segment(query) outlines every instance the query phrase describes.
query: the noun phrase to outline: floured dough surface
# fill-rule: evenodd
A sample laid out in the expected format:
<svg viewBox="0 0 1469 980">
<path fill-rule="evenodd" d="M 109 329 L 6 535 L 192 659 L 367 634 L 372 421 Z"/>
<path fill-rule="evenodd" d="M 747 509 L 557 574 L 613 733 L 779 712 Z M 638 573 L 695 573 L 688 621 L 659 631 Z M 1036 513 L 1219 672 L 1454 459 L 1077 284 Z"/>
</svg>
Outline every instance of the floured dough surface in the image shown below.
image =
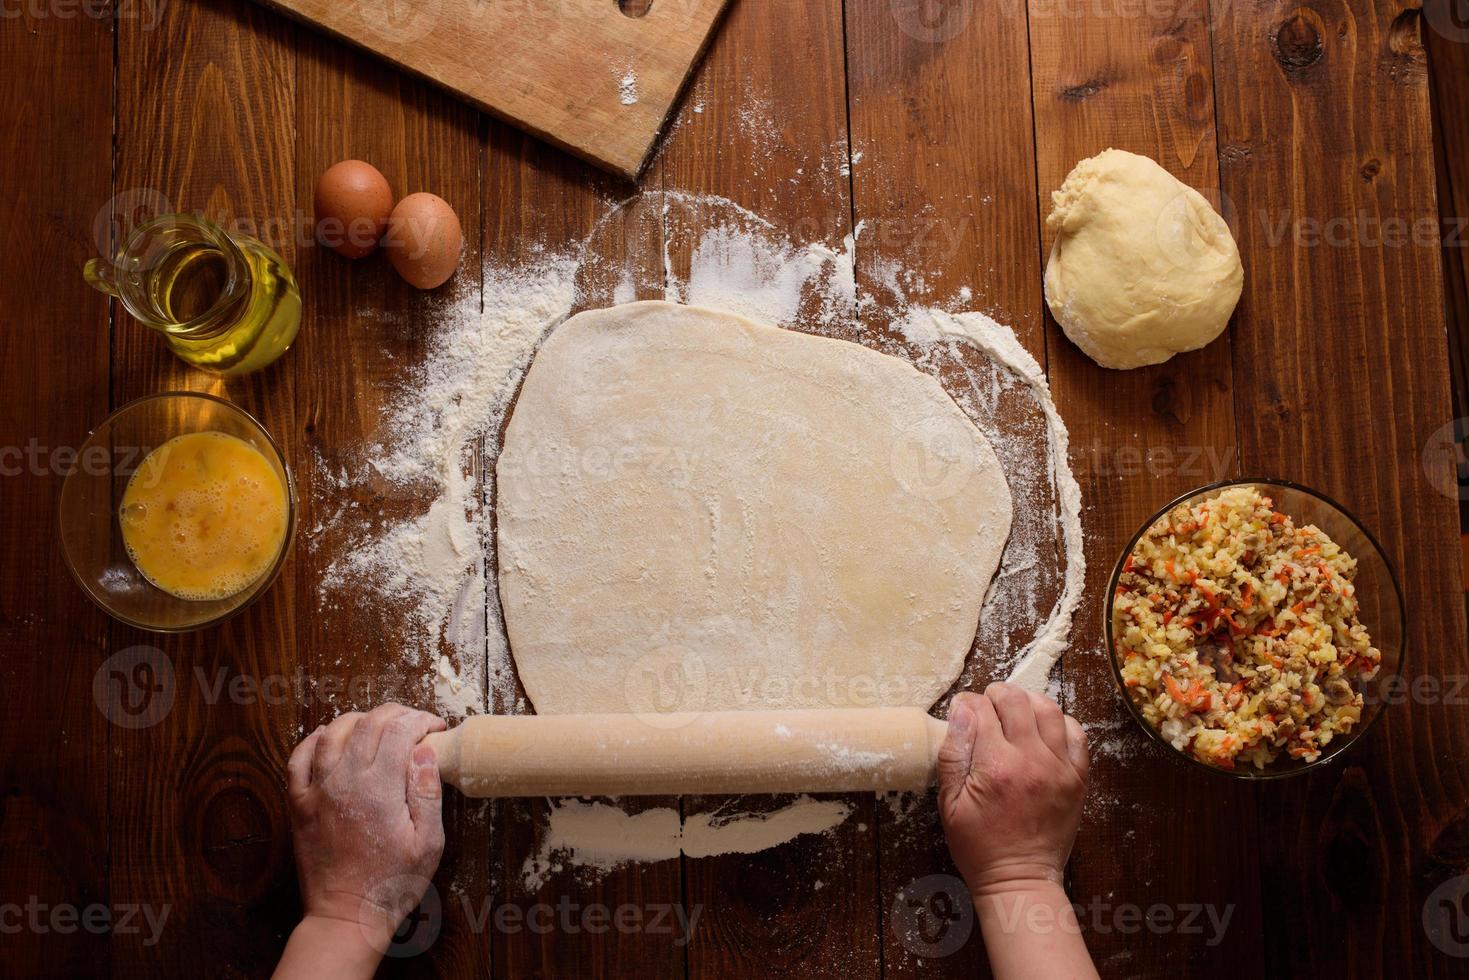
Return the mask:
<svg viewBox="0 0 1469 980">
<path fill-rule="evenodd" d="M 523 685 L 539 713 L 650 712 L 932 704 L 956 679 L 975 637 L 981 607 L 1009 534 L 1012 499 L 989 443 L 934 380 L 899 359 L 850 343 L 767 327 L 727 313 L 648 301 L 583 313 L 558 326 L 536 355 L 509 423 L 496 469 L 500 588 L 508 637 Z"/>
</svg>

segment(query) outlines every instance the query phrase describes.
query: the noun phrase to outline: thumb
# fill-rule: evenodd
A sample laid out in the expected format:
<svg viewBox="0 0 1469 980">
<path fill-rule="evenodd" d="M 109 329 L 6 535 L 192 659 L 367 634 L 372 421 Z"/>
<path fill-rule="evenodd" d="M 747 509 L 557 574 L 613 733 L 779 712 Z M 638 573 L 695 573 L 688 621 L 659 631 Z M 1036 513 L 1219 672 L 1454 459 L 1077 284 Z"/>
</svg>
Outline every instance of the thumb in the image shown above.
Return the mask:
<svg viewBox="0 0 1469 980">
<path fill-rule="evenodd" d="M 407 801 L 410 818 L 420 839 L 437 837 L 442 840 L 442 787 L 436 755 L 431 747 L 421 744 L 413 750 L 410 762 Z"/>
<path fill-rule="evenodd" d="M 977 699 L 977 695 L 964 693 L 955 697 L 950 707 L 947 734 L 938 754 L 937 769 L 940 799 L 946 803 L 957 797 L 962 791 L 969 777 L 973 761 L 976 715 L 974 703 Z"/>
</svg>

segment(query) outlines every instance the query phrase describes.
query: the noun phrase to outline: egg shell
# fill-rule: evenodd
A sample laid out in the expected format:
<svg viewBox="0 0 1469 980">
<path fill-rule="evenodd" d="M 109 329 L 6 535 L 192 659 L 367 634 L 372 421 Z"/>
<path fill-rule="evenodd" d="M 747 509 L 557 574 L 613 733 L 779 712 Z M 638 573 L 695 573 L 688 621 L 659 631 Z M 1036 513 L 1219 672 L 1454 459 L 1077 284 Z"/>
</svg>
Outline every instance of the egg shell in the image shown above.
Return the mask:
<svg viewBox="0 0 1469 980">
<path fill-rule="evenodd" d="M 315 197 L 316 232 L 318 240 L 349 259 L 361 258 L 377 248 L 393 208 L 393 197 L 390 185 L 381 172 L 364 161 L 352 159 L 337 163 L 324 172 L 318 181 Z"/>
<path fill-rule="evenodd" d="M 456 270 L 463 249 L 463 237 L 459 219 L 448 203 L 433 193 L 419 192 L 406 196 L 392 211 L 384 241 L 391 263 L 403 279 L 419 289 L 433 289 L 447 281 Z"/>
</svg>

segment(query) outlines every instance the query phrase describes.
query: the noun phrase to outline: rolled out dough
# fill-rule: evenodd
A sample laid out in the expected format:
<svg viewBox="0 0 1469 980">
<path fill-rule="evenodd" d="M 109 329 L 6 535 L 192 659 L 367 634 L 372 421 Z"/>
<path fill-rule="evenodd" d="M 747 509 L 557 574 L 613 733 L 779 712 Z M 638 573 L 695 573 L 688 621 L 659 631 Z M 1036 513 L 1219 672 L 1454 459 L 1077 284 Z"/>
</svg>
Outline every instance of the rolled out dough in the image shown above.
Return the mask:
<svg viewBox="0 0 1469 980">
<path fill-rule="evenodd" d="M 735 315 L 659 302 L 644 302 L 578 314 L 553 331 L 535 358 L 506 431 L 497 467 L 499 578 L 506 628 L 521 680 L 538 712 L 661 712 L 796 707 L 929 706 L 953 683 L 974 641 L 981 607 L 1008 537 L 1012 514 L 1010 493 L 991 446 L 934 379 L 898 359 L 855 344 L 764 326 Z"/>
</svg>

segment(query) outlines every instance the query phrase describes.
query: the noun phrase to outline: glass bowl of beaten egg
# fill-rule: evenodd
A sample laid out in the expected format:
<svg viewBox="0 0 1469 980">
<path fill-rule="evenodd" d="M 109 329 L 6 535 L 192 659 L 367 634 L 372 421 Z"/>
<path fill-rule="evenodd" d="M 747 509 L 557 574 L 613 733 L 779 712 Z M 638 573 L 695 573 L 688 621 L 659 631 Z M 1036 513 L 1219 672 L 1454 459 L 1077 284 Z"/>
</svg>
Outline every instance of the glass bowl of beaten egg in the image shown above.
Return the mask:
<svg viewBox="0 0 1469 980">
<path fill-rule="evenodd" d="M 294 482 L 279 447 L 258 420 L 226 401 L 203 393 L 175 392 L 144 397 L 119 408 L 91 433 L 68 470 L 62 488 L 59 523 L 64 558 L 81 588 L 102 608 L 120 621 L 155 632 L 183 632 L 215 624 L 246 608 L 271 586 L 285 562 L 297 520 Z"/>
</svg>

